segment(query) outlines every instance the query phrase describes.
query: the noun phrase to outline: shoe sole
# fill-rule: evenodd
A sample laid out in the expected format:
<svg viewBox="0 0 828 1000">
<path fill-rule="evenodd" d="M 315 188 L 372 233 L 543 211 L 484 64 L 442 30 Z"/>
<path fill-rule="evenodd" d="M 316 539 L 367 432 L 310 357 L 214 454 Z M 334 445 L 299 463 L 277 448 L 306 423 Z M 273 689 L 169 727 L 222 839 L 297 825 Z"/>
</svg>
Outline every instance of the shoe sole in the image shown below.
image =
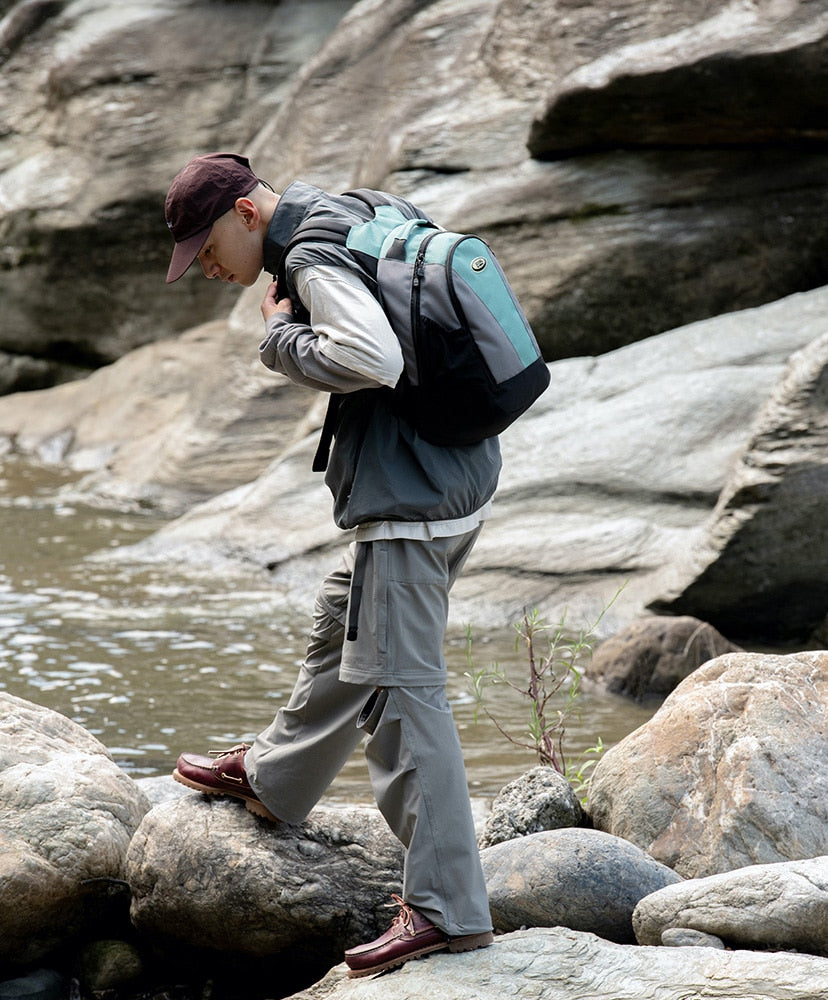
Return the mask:
<svg viewBox="0 0 828 1000">
<path fill-rule="evenodd" d="M 241 794 L 230 789 L 219 789 L 202 784 L 181 774 L 176 767 L 172 775 L 175 781 L 192 789 L 208 795 L 223 795 L 233 797 L 244 802 L 247 810 L 255 815 L 275 823 L 280 823 L 279 819 L 269 811 L 265 805 L 258 800 L 252 800 Z"/>
<path fill-rule="evenodd" d="M 361 969 L 348 969 L 348 978 L 360 978 L 381 973 L 388 970 L 401 966 L 409 961 L 417 959 L 434 952 L 442 950 L 448 950 L 450 946 L 448 940 L 415 951 L 387 962 Z"/>
<path fill-rule="evenodd" d="M 400 966 L 411 960 L 415 960 L 437 951 L 446 950 L 452 953 L 461 953 L 487 947 L 493 943 L 495 937 L 491 931 L 481 934 L 463 936 L 418 950 L 388 962 L 362 969 L 348 969 L 348 978 L 360 978 L 381 973 Z"/>
<path fill-rule="evenodd" d="M 449 940 L 449 950 L 453 953 L 460 953 L 490 946 L 494 941 L 494 936 L 493 932 L 487 932 L 480 934 L 462 936 Z"/>
</svg>

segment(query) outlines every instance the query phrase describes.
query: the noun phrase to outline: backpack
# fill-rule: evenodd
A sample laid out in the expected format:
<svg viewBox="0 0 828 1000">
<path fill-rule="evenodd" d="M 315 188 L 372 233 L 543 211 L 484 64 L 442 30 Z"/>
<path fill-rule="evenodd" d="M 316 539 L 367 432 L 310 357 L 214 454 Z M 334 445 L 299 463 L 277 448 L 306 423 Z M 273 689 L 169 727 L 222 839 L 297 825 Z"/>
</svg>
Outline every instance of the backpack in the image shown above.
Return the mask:
<svg viewBox="0 0 828 1000">
<path fill-rule="evenodd" d="M 494 253 L 479 236 L 444 231 L 429 219 L 406 217 L 397 206 L 384 201 L 380 192 L 362 189 L 346 193 L 370 206 L 374 217 L 356 225 L 329 218 L 313 218 L 296 228 L 282 255 L 282 272 L 290 250 L 303 241 L 332 242 L 345 246 L 367 274 L 372 288 L 402 346 L 404 373 L 394 391 L 396 413 L 408 421 L 425 441 L 439 446 L 469 446 L 500 433 L 531 406 L 549 385 L 550 375 L 529 324 Z M 335 423 L 335 399 L 333 395 L 314 469 L 324 469 Z"/>
</svg>

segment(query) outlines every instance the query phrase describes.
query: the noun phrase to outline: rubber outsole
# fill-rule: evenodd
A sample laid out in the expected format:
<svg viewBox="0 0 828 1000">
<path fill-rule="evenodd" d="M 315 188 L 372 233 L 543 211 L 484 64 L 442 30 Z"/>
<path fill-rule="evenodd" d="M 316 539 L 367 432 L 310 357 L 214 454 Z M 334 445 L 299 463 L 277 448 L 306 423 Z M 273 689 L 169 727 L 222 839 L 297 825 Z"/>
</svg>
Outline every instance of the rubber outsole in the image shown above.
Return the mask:
<svg viewBox="0 0 828 1000">
<path fill-rule="evenodd" d="M 241 794 L 228 789 L 217 789 L 200 783 L 181 774 L 176 767 L 172 775 L 175 781 L 192 789 L 208 795 L 223 795 L 235 798 L 244 802 L 248 811 L 255 815 L 275 823 L 280 823 L 279 818 L 272 814 L 260 800 L 253 800 Z"/>
<path fill-rule="evenodd" d="M 448 941 L 429 946 L 393 960 L 363 969 L 348 969 L 348 978 L 360 978 L 381 973 L 400 966 L 411 960 L 415 960 L 437 951 L 449 949 L 449 942 Z"/>
<path fill-rule="evenodd" d="M 348 969 L 348 978 L 359 978 L 382 973 L 401 966 L 410 960 L 415 960 L 437 951 L 447 950 L 452 953 L 461 953 L 487 947 L 493 943 L 495 937 L 491 931 L 481 934 L 464 936 L 448 940 L 416 951 L 388 962 L 363 969 Z"/>
</svg>

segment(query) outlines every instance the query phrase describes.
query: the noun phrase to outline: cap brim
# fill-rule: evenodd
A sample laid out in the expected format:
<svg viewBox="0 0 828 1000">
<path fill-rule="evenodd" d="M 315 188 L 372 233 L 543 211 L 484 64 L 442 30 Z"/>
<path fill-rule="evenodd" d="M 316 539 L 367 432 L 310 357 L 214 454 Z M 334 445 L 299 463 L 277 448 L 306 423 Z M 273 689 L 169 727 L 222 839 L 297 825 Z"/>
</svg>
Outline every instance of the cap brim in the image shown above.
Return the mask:
<svg viewBox="0 0 828 1000">
<path fill-rule="evenodd" d="M 208 226 L 203 230 L 182 241 L 175 244 L 166 279 L 167 284 L 176 281 L 184 274 L 195 260 L 207 239 L 211 230 L 212 226 Z"/>
</svg>

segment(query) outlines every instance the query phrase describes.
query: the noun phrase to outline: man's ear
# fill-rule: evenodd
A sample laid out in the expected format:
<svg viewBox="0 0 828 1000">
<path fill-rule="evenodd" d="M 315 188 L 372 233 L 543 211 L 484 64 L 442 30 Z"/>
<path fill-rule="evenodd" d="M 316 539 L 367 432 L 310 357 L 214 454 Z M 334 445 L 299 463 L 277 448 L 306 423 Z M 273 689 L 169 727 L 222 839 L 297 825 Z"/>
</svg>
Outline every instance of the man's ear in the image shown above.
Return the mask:
<svg viewBox="0 0 828 1000">
<path fill-rule="evenodd" d="M 247 229 L 251 232 L 258 227 L 260 220 L 260 213 L 258 208 L 252 200 L 246 197 L 239 197 L 234 204 L 234 211 L 243 221 Z"/>
</svg>

